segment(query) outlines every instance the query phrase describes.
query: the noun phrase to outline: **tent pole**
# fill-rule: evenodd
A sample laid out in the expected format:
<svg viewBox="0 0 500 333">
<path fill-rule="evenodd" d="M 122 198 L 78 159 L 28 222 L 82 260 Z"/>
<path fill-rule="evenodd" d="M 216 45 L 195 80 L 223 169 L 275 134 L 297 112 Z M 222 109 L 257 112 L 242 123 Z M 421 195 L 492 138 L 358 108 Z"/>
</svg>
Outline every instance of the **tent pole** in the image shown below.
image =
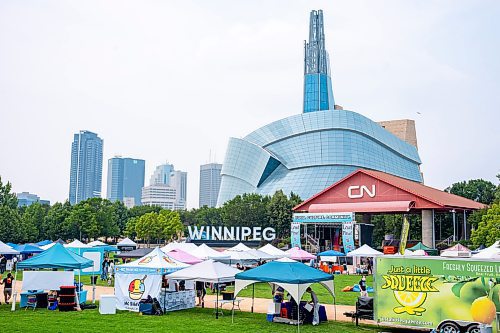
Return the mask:
<svg viewBox="0 0 500 333">
<path fill-rule="evenodd" d="M 95 304 L 95 292 L 96 288 L 95 283 L 96 280 L 94 276 L 95 274 L 95 270 L 93 265 L 93 271 L 91 279 L 92 279 L 92 303 Z"/>
<path fill-rule="evenodd" d="M 252 290 L 252 302 L 251 311 L 253 314 L 254 310 L 254 299 L 255 287 L 255 283 L 253 283 L 252 286 L 253 287 Z"/>
<path fill-rule="evenodd" d="M 299 294 L 299 284 L 297 284 L 297 299 L 298 297 L 297 305 L 297 311 L 298 309 L 297 316 L 297 331 L 300 332 L 300 298 L 298 296 Z"/>
<path fill-rule="evenodd" d="M 13 293 L 12 300 L 11 311 L 15 311 L 16 304 L 17 292 L 16 288 L 17 274 L 17 261 L 16 263 L 16 267 L 15 276 L 14 280 L 13 287 L 14 292 Z"/>
<path fill-rule="evenodd" d="M 216 296 L 217 294 L 216 299 L 216 319 L 218 319 L 218 295 L 219 297 L 218 289 L 219 289 L 217 284 L 216 292 Z"/>
</svg>

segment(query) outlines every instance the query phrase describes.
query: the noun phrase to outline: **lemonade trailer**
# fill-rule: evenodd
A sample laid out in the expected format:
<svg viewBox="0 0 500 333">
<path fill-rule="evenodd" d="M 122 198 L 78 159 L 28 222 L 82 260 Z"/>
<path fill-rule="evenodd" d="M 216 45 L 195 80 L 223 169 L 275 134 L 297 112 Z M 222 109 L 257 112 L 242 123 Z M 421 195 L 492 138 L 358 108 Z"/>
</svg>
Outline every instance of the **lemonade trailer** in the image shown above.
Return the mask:
<svg viewBox="0 0 500 333">
<path fill-rule="evenodd" d="M 493 261 L 489 259 L 445 259 L 437 257 L 424 257 L 384 256 L 376 258 L 374 282 L 375 286 L 374 309 L 375 320 L 382 324 L 390 324 L 435 329 L 439 332 L 456 333 L 470 333 L 489 332 L 500 333 L 500 261 Z"/>
</svg>

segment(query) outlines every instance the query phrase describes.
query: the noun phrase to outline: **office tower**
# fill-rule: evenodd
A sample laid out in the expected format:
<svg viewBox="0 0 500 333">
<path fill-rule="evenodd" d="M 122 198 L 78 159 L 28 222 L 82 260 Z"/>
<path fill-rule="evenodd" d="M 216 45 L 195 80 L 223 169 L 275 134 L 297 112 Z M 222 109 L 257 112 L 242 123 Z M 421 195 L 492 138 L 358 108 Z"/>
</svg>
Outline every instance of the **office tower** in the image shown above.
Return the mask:
<svg viewBox="0 0 500 333">
<path fill-rule="evenodd" d="M 141 201 L 143 205 L 156 205 L 166 209 L 177 210 L 186 208 L 187 188 L 187 173 L 182 171 L 174 170 L 174 166 L 171 164 L 164 164 L 157 167 L 150 179 L 150 185 L 143 188 Z"/>
<path fill-rule="evenodd" d="M 200 166 L 200 177 L 199 200 L 199 207 L 207 206 L 208 207 L 216 207 L 221 181 L 221 174 L 222 164 L 212 163 L 207 164 Z"/>
<path fill-rule="evenodd" d="M 72 144 L 71 157 L 69 200 L 71 204 L 75 204 L 83 200 L 94 197 L 101 197 L 102 169 L 103 147 L 103 140 L 99 138 L 97 134 L 92 132 L 83 130 L 78 133 L 74 134 L 74 139 Z"/>
<path fill-rule="evenodd" d="M 325 110 L 334 110 L 334 101 L 330 71 L 329 56 L 325 46 L 325 40 L 323 20 L 323 14 L 322 10 L 313 10 L 310 14 L 309 41 L 305 42 L 304 51 L 304 85 L 303 108 L 303 113 Z"/>
<path fill-rule="evenodd" d="M 50 201 L 48 200 L 42 200 L 38 195 L 27 192 L 22 192 L 16 194 L 18 201 L 18 207 L 26 206 L 30 206 L 32 204 L 36 202 L 38 202 L 43 205 L 50 205 Z"/>
<path fill-rule="evenodd" d="M 145 161 L 140 159 L 115 157 L 108 160 L 107 196 L 110 201 L 120 201 L 130 208 L 134 206 L 141 205 L 142 188 L 144 187 L 145 171 Z"/>
</svg>

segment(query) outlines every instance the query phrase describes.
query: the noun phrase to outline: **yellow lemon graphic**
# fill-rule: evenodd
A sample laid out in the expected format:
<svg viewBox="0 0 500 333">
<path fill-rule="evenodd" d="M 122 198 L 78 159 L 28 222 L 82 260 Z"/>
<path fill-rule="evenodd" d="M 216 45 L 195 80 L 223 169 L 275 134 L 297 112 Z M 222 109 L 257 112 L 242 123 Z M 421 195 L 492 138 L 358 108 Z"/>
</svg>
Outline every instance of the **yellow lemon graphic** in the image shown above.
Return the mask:
<svg viewBox="0 0 500 333">
<path fill-rule="evenodd" d="M 496 312 L 495 305 L 490 299 L 485 296 L 476 299 L 472 304 L 470 309 L 473 320 L 485 324 L 491 324 L 495 318 Z"/>
<path fill-rule="evenodd" d="M 397 301 L 403 307 L 397 307 L 392 310 L 398 314 L 405 312 L 411 315 L 422 315 L 420 314 L 426 310 L 420 306 L 425 302 L 428 293 L 416 292 L 394 291 L 394 295 Z"/>
</svg>

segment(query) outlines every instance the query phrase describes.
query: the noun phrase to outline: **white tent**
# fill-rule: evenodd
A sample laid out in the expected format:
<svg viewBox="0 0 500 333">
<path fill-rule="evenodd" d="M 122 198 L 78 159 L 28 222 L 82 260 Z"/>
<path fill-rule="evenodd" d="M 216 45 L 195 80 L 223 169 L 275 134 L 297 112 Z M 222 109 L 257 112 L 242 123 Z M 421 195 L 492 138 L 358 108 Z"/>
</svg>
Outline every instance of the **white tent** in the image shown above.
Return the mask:
<svg viewBox="0 0 500 333">
<path fill-rule="evenodd" d="M 227 256 L 230 261 L 253 261 L 255 262 L 259 260 L 259 259 L 247 251 L 242 251 L 226 250 L 221 253 Z"/>
<path fill-rule="evenodd" d="M 235 246 L 234 246 L 230 248 L 226 250 L 228 251 L 248 251 L 252 249 L 250 248 L 241 242 Z"/>
<path fill-rule="evenodd" d="M 173 242 L 169 243 L 160 249 L 164 252 L 167 253 L 173 250 L 177 250 L 178 249 L 183 251 L 189 254 L 191 254 L 199 247 L 193 243 L 179 242 Z"/>
<path fill-rule="evenodd" d="M 472 258 L 483 258 L 487 259 L 500 260 L 500 241 L 498 241 L 489 247 L 482 250 L 476 254 L 473 255 Z"/>
<path fill-rule="evenodd" d="M 272 255 L 262 251 L 254 249 L 250 249 L 252 250 L 246 251 L 249 253 L 260 260 L 275 260 L 280 258 L 280 257 Z"/>
<path fill-rule="evenodd" d="M 258 250 L 272 255 L 281 258 L 288 257 L 288 255 L 286 252 L 279 249 L 269 243 L 264 246 L 258 249 Z"/>
<path fill-rule="evenodd" d="M 383 255 L 383 253 L 376 250 L 372 248 L 366 244 L 365 244 L 360 247 L 359 248 L 348 253 L 347 254 L 348 257 L 373 257 Z"/>
<path fill-rule="evenodd" d="M 97 240 L 95 241 L 93 241 L 87 244 L 88 246 L 93 247 L 104 246 L 109 245 L 101 241 Z"/>
<path fill-rule="evenodd" d="M 21 253 L 11 247 L 7 245 L 1 241 L 0 242 L 0 254 L 12 254 L 14 255 L 19 254 Z"/>
<path fill-rule="evenodd" d="M 161 251 L 159 247 L 156 247 L 155 249 L 141 258 L 138 259 L 129 263 L 123 264 L 115 267 L 117 272 L 134 271 L 134 269 L 138 267 L 142 269 L 153 269 L 157 270 L 159 269 L 166 273 L 173 269 L 176 270 L 184 268 L 189 267 L 189 265 L 176 260 L 168 255 Z"/>
<path fill-rule="evenodd" d="M 204 260 L 209 259 L 228 259 L 231 257 L 230 256 L 217 251 L 211 248 L 205 244 L 201 244 L 198 248 L 190 253 L 192 255 Z"/>
<path fill-rule="evenodd" d="M 459 243 L 445 250 L 441 251 L 441 252 L 440 256 L 445 257 L 471 257 L 471 250 L 464 246 Z"/>
<path fill-rule="evenodd" d="M 117 246 L 137 246 L 137 244 L 131 240 L 127 237 L 121 241 L 117 243 Z"/>
<path fill-rule="evenodd" d="M 54 243 L 50 243 L 48 244 L 43 246 L 39 246 L 41 249 L 46 250 L 50 248 L 56 244 L 56 242 L 52 242 Z"/>
<path fill-rule="evenodd" d="M 76 239 L 75 240 L 68 244 L 64 244 L 64 247 L 67 248 L 79 248 L 77 249 L 85 248 L 89 248 L 92 246 L 87 245 Z"/>
<path fill-rule="evenodd" d="M 200 263 L 167 275 L 168 279 L 183 280 L 195 280 L 213 283 L 222 283 L 231 282 L 235 280 L 234 276 L 240 272 L 239 270 L 227 265 L 210 259 Z"/>
</svg>

